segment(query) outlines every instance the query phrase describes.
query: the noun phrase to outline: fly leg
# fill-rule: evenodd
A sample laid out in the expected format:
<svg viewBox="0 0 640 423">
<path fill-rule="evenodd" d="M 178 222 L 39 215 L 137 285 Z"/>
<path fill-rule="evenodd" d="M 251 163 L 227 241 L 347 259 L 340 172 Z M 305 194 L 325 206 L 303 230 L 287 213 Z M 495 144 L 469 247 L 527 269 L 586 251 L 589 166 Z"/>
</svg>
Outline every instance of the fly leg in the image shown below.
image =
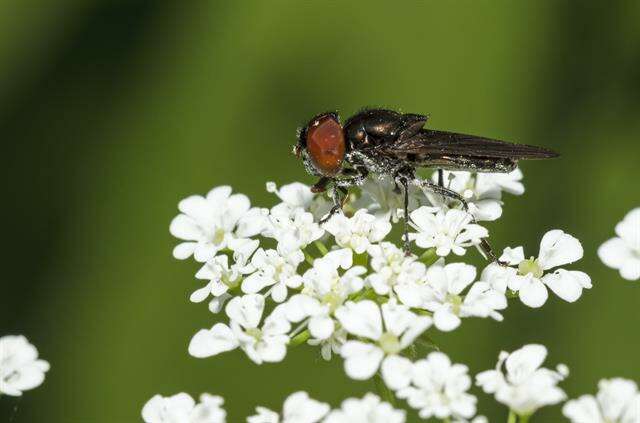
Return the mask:
<svg viewBox="0 0 640 423">
<path fill-rule="evenodd" d="M 409 193 L 408 178 L 404 177 L 400 177 L 399 180 L 400 184 L 403 186 L 404 192 L 404 197 L 403 206 L 404 210 L 403 217 L 403 249 L 407 257 L 411 254 L 408 233 L 409 226 L 408 221 L 409 218 L 408 215 Z"/>
<path fill-rule="evenodd" d="M 368 175 L 368 171 L 362 167 L 357 169 L 351 169 L 344 171 L 349 175 L 339 178 L 334 178 L 330 180 L 327 178 L 320 179 L 327 179 L 325 186 L 330 182 L 333 182 L 332 193 L 333 206 L 327 215 L 322 218 L 319 223 L 322 224 L 329 220 L 332 216 L 341 211 L 344 204 L 348 198 L 348 188 L 354 186 L 361 185 Z M 320 185 L 320 181 L 314 186 Z"/>
<path fill-rule="evenodd" d="M 444 174 L 443 169 L 439 169 L 437 170 L 438 174 L 438 184 L 440 187 L 444 187 Z"/>
<path fill-rule="evenodd" d="M 333 206 L 328 213 L 321 219 L 319 223 L 323 224 L 329 220 L 332 216 L 336 214 L 342 210 L 343 203 L 339 193 L 344 189 L 340 187 L 334 183 L 332 193 Z"/>
<path fill-rule="evenodd" d="M 467 201 L 462 196 L 456 192 L 427 180 L 415 178 L 410 182 L 421 188 L 425 188 L 437 194 L 439 194 L 446 198 L 457 200 L 462 204 L 463 210 L 471 215 L 471 223 L 477 224 L 477 222 L 474 216 L 469 213 L 469 209 Z M 492 261 L 502 264 L 498 259 L 488 241 L 482 238 L 479 245 L 485 256 Z"/>
</svg>

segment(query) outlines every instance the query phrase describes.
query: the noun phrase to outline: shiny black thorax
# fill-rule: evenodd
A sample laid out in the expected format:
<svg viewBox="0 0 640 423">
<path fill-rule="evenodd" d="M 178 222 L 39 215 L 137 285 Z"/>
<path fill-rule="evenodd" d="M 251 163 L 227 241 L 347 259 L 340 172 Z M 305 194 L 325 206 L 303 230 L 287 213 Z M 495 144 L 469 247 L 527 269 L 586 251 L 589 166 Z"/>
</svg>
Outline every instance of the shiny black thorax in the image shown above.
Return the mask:
<svg viewBox="0 0 640 423">
<path fill-rule="evenodd" d="M 347 151 L 362 149 L 368 149 L 386 143 L 392 142 L 398 138 L 400 134 L 405 133 L 413 128 L 413 133 L 417 132 L 423 126 L 427 119 L 426 116 L 411 114 L 403 114 L 392 110 L 382 109 L 366 109 L 351 117 L 344 123 L 344 132 L 347 145 Z M 419 122 L 419 126 L 415 125 Z"/>
</svg>

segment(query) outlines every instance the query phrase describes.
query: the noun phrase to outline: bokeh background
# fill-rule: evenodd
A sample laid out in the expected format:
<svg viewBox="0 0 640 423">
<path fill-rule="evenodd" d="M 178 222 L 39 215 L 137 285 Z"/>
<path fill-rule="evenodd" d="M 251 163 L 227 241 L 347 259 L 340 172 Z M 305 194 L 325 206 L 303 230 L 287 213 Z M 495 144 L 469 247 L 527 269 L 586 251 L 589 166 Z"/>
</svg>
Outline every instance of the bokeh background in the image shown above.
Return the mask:
<svg viewBox="0 0 640 423">
<path fill-rule="evenodd" d="M 314 2 L 274 1 L 266 2 L 61 0 L 44 2 L 0 1 L 0 136 L 2 147 L 4 245 L 0 317 L 0 334 L 24 333 L 53 365 L 44 385 L 19 399 L 0 397 L 0 421 L 61 423 L 74 422 L 137 422 L 143 403 L 154 394 L 213 392 L 225 396 L 230 422 L 240 422 L 258 403 L 277 408 L 288 393 L 301 389 L 335 405 L 344 397 L 374 389 L 371 384 L 346 379 L 339 360 L 326 364 L 309 347 L 296 348 L 282 364 L 257 367 L 239 351 L 203 361 L 189 357 L 185 350 L 192 333 L 214 321 L 204 305 L 190 304 L 187 297 L 199 284 L 193 277 L 198 265 L 171 258 L 174 242 L 167 230 L 180 198 L 228 183 L 263 207 L 272 205 L 275 198 L 264 191 L 265 182 L 313 181 L 289 152 L 297 127 L 320 110 L 337 109 L 347 116 L 366 104 L 431 114 L 430 126 L 551 147 L 563 154 L 558 161 L 523 163 L 527 191 L 524 197 L 508 197 L 502 220 L 488 225 L 496 247 L 523 244 L 529 254 L 536 254 L 540 237 L 548 229 L 561 228 L 579 237 L 585 248 L 585 258 L 573 267 L 590 273 L 595 287 L 573 305 L 553 297 L 541 310 L 530 310 L 517 303 L 507 310 L 505 323 L 468 319 L 456 333 L 434 335 L 454 361 L 468 363 L 473 374 L 494 366 L 499 351 L 538 341 L 550 347 L 549 366 L 567 362 L 573 373 L 563 386 L 571 397 L 594 391 L 599 378 L 617 376 L 640 380 L 640 284 L 625 281 L 597 260 L 596 250 L 627 211 L 640 204 L 640 2 L 593 2 L 532 1 Z M 506 411 L 478 390 L 480 411 L 495 421 L 505 421 Z M 558 407 L 540 412 L 535 421 L 559 422 Z"/>
</svg>

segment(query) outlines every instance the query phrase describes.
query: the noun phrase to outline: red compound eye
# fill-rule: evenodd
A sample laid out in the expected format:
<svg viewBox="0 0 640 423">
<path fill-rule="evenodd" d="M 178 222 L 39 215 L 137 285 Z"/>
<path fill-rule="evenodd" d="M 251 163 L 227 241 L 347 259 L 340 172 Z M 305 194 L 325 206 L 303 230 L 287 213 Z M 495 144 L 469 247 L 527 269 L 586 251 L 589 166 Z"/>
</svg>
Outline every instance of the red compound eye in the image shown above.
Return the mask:
<svg viewBox="0 0 640 423">
<path fill-rule="evenodd" d="M 341 126 L 334 116 L 330 115 L 326 115 L 312 121 L 308 126 L 306 143 L 308 155 L 313 165 L 320 174 L 327 177 L 335 176 L 339 172 L 345 153 L 345 143 L 344 134 Z"/>
</svg>

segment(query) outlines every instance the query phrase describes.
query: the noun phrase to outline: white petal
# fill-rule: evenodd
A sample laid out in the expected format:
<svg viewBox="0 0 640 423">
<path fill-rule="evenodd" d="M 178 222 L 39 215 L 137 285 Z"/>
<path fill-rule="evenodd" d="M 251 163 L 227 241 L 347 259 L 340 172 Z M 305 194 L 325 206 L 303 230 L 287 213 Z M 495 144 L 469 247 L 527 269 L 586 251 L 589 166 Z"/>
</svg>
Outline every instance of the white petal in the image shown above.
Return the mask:
<svg viewBox="0 0 640 423">
<path fill-rule="evenodd" d="M 505 367 L 508 373 L 510 382 L 515 383 L 520 383 L 526 380 L 542 365 L 547 355 L 547 350 L 545 346 L 537 344 L 528 344 L 510 354 L 505 363 Z"/>
<path fill-rule="evenodd" d="M 617 224 L 615 228 L 616 234 L 621 238 L 633 249 L 640 252 L 640 207 L 634 209 L 627 214 L 622 221 Z"/>
<path fill-rule="evenodd" d="M 305 318 L 316 314 L 320 312 L 321 306 L 318 300 L 305 294 L 296 294 L 289 299 L 285 304 L 285 313 L 288 320 L 292 322 L 300 322 Z"/>
<path fill-rule="evenodd" d="M 528 277 L 519 289 L 519 296 L 522 302 L 526 305 L 533 308 L 541 307 L 546 301 L 548 297 L 548 293 L 544 284 L 537 278 Z"/>
<path fill-rule="evenodd" d="M 174 237 L 185 240 L 193 241 L 197 241 L 201 239 L 203 235 L 201 230 L 196 221 L 192 218 L 183 214 L 180 214 L 173 219 L 170 225 L 170 232 Z"/>
<path fill-rule="evenodd" d="M 358 341 L 347 341 L 341 348 L 340 353 L 345 360 L 344 363 L 345 371 L 350 378 L 358 380 L 365 380 L 371 378 L 378 369 L 384 356 L 383 350 L 374 345 L 365 343 Z"/>
<path fill-rule="evenodd" d="M 315 423 L 320 421 L 330 410 L 329 405 L 310 398 L 306 392 L 300 391 L 289 396 L 286 400 L 283 407 L 283 423 Z"/>
<path fill-rule="evenodd" d="M 503 254 L 500 256 L 499 260 L 507 263 L 510 265 L 517 265 L 524 260 L 524 251 L 522 245 L 514 248 L 507 247 L 503 250 Z"/>
<path fill-rule="evenodd" d="M 382 334 L 382 321 L 379 308 L 375 302 L 368 300 L 364 300 L 356 303 L 351 301 L 348 302 L 336 310 L 335 315 L 345 329 L 351 334 L 368 338 L 374 340 L 379 339 Z"/>
<path fill-rule="evenodd" d="M 632 258 L 627 260 L 620 269 L 620 273 L 623 278 L 627 280 L 636 280 L 640 279 L 640 258 Z"/>
<path fill-rule="evenodd" d="M 333 333 L 335 326 L 333 320 L 327 316 L 318 316 L 310 318 L 308 326 L 310 333 L 314 338 L 323 340 L 329 338 Z"/>
<path fill-rule="evenodd" d="M 409 384 L 411 379 L 413 366 L 411 361 L 407 358 L 396 355 L 392 355 L 387 357 L 386 357 L 382 363 L 381 370 L 382 377 L 386 385 L 391 389 L 395 391 L 407 387 Z"/>
<path fill-rule="evenodd" d="M 434 323 L 437 328 L 442 331 L 449 331 L 453 330 L 459 326 L 461 322 L 460 318 L 453 313 L 451 311 L 448 306 L 444 306 L 437 309 L 433 315 Z"/>
<path fill-rule="evenodd" d="M 611 238 L 602 244 L 598 249 L 598 256 L 606 266 L 617 269 L 621 268 L 627 260 L 631 258 L 633 253 L 630 247 L 620 238 Z"/>
<path fill-rule="evenodd" d="M 198 289 L 192 293 L 190 297 L 190 301 L 193 302 L 198 303 L 204 301 L 209 295 L 211 291 L 210 285 L 208 285 L 199 289 Z"/>
<path fill-rule="evenodd" d="M 550 230 L 543 237 L 540 244 L 540 250 L 538 260 L 543 269 L 546 270 L 558 266 L 571 263 L 576 261 L 583 257 L 583 249 L 581 244 L 577 238 L 565 233 L 561 230 Z"/>
<path fill-rule="evenodd" d="M 542 278 L 542 282 L 546 284 L 554 293 L 567 302 L 574 302 L 579 299 L 582 293 L 582 286 L 579 279 L 572 275 L 572 273 L 563 269 L 559 269 L 553 273 L 544 275 Z"/>
<path fill-rule="evenodd" d="M 240 297 L 236 297 L 229 301 L 225 309 L 226 313 L 230 319 L 234 320 L 245 328 L 253 328 L 257 327 L 260 321 L 264 307 L 264 299 L 262 296 L 255 294 L 250 294 Z"/>
<path fill-rule="evenodd" d="M 603 421 L 598 405 L 594 397 L 590 395 L 585 395 L 575 400 L 568 401 L 564 406 L 562 410 L 564 416 L 568 418 L 573 423 L 602 423 Z"/>
<path fill-rule="evenodd" d="M 196 333 L 190 342 L 188 350 L 190 355 L 199 358 L 209 357 L 227 351 L 235 349 L 238 345 L 238 343 L 230 328 L 226 324 L 218 323 L 209 330 L 202 329 Z"/>
<path fill-rule="evenodd" d="M 177 245 L 173 250 L 173 256 L 177 259 L 182 260 L 186 259 L 192 255 L 196 247 L 197 243 L 193 242 L 185 242 Z"/>
</svg>

